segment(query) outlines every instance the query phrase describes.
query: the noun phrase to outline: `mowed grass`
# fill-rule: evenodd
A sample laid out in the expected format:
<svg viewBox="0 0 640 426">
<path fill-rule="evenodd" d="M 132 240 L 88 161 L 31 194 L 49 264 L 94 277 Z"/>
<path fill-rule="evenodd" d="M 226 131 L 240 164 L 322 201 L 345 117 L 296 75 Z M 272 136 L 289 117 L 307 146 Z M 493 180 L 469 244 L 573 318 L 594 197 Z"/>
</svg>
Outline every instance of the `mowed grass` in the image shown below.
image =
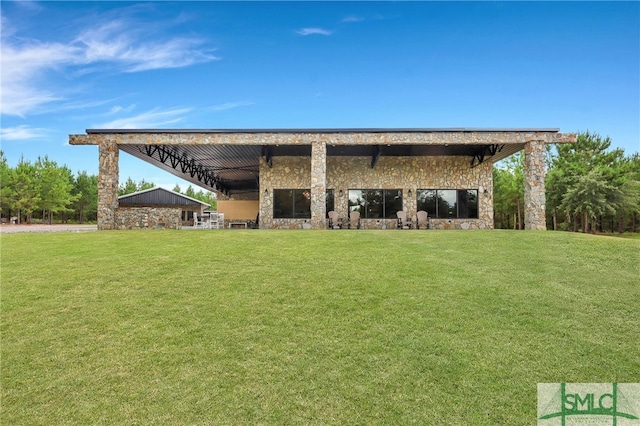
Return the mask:
<svg viewBox="0 0 640 426">
<path fill-rule="evenodd" d="M 110 232 L 1 235 L 2 425 L 105 424 L 363 424 L 523 425 L 536 423 L 537 382 L 639 382 L 640 241 L 561 232 L 467 231 L 325 231 L 228 230 L 222 231 L 114 231 Z"/>
</svg>

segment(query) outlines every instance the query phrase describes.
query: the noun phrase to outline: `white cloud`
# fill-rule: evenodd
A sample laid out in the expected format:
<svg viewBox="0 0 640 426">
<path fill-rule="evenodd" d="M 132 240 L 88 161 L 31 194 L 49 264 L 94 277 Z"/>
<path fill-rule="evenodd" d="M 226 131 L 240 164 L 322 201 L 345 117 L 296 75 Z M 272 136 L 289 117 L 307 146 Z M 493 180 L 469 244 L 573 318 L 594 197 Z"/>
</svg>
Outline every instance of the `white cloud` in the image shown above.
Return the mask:
<svg viewBox="0 0 640 426">
<path fill-rule="evenodd" d="M 118 98 L 114 98 L 110 99 L 105 99 L 93 101 L 79 102 L 73 102 L 63 103 L 56 105 L 52 110 L 62 111 L 73 110 L 84 110 L 101 106 L 114 102 Z M 45 109 L 44 112 L 52 112 Z"/>
<path fill-rule="evenodd" d="M 209 108 L 210 110 L 215 111 L 219 111 L 231 109 L 239 107 L 254 105 L 254 103 L 253 102 L 245 101 L 240 101 L 238 102 L 230 102 L 213 106 Z"/>
<path fill-rule="evenodd" d="M 127 107 L 123 107 L 119 105 L 113 106 L 107 114 L 107 115 L 111 115 L 123 112 L 127 112 L 126 113 L 130 112 L 134 109 L 136 105 L 132 104 Z"/>
<path fill-rule="evenodd" d="M 138 72 L 156 69 L 177 68 L 220 59 L 213 54 L 214 49 L 205 46 L 205 41 L 194 37 L 175 37 L 167 39 L 157 38 L 154 29 L 157 24 L 153 22 L 136 21 L 131 18 L 111 19 L 105 24 L 93 23 L 89 29 L 79 31 L 78 35 L 72 40 L 52 42 L 20 38 L 6 17 L 2 15 L 1 53 L 2 63 L 0 114 L 23 117 L 44 105 L 65 98 L 54 85 L 45 83 L 46 77 L 51 76 L 51 71 L 58 71 L 68 74 L 80 75 L 113 69 L 124 72 Z"/>
<path fill-rule="evenodd" d="M 341 20 L 342 23 L 353 23 L 365 21 L 365 19 L 361 17 L 353 15 L 351 15 L 346 17 Z"/>
<path fill-rule="evenodd" d="M 4 128 L 0 129 L 0 138 L 3 140 L 24 140 L 36 138 L 40 138 L 45 136 L 45 129 L 39 128 L 31 128 L 25 125 L 19 125 L 21 126 Z"/>
<path fill-rule="evenodd" d="M 178 108 L 162 111 L 157 108 L 150 111 L 139 114 L 135 116 L 113 120 L 112 121 L 96 125 L 95 128 L 114 129 L 130 129 L 159 128 L 178 123 L 184 121 L 185 115 L 193 110 L 190 108 Z"/>
<path fill-rule="evenodd" d="M 23 116 L 30 110 L 37 106 L 62 99 L 62 97 L 45 88 L 37 87 L 36 80 L 44 70 L 74 63 L 75 48 L 57 43 L 30 43 L 29 46 L 15 47 L 3 39 L 1 52 L 2 58 L 2 74 L 0 90 L 2 98 L 1 113 L 10 115 Z"/>
<path fill-rule="evenodd" d="M 323 35 L 328 36 L 332 34 L 332 31 L 321 28 L 315 27 L 310 27 L 306 28 L 303 28 L 296 31 L 296 33 L 303 36 L 314 35 Z"/>
<path fill-rule="evenodd" d="M 74 42 L 81 48 L 85 63 L 106 62 L 113 62 L 120 65 L 128 72 L 136 72 L 162 68 L 175 68 L 220 59 L 212 54 L 213 50 L 200 48 L 204 41 L 196 38 L 184 38 L 178 37 L 164 41 L 142 42 L 144 37 L 137 26 L 135 30 L 126 31 L 132 23 L 122 20 L 114 20 L 99 26 L 88 29 L 81 33 Z"/>
<path fill-rule="evenodd" d="M 40 5 L 38 1 L 32 0 L 23 0 L 15 2 L 18 6 L 31 11 L 40 11 L 42 10 L 42 6 Z"/>
<path fill-rule="evenodd" d="M 174 125 L 185 121 L 188 115 L 196 111 L 195 108 L 184 107 L 165 110 L 157 108 L 128 117 L 120 118 L 107 122 L 100 123 L 93 126 L 94 128 L 111 129 L 124 129 L 165 128 L 170 125 Z M 205 110 L 214 111 L 222 111 L 234 108 L 253 105 L 253 102 L 245 101 L 239 101 L 237 102 L 230 102 L 216 105 L 205 108 Z M 103 115 L 105 116 L 122 114 L 131 112 L 137 106 L 134 104 L 126 107 L 116 105 Z"/>
</svg>

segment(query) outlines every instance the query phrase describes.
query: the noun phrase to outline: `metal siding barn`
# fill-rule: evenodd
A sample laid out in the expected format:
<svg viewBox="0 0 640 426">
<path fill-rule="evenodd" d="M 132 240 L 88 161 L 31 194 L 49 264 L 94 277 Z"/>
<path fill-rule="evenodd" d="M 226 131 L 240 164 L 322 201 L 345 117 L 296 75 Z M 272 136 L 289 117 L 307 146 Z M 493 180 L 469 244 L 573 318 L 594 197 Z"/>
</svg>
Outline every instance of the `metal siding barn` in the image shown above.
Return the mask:
<svg viewBox="0 0 640 426">
<path fill-rule="evenodd" d="M 119 205 L 125 207 L 182 207 L 183 210 L 190 211 L 202 211 L 211 205 L 202 201 L 159 187 L 149 189 L 124 195 L 118 197 Z"/>
</svg>

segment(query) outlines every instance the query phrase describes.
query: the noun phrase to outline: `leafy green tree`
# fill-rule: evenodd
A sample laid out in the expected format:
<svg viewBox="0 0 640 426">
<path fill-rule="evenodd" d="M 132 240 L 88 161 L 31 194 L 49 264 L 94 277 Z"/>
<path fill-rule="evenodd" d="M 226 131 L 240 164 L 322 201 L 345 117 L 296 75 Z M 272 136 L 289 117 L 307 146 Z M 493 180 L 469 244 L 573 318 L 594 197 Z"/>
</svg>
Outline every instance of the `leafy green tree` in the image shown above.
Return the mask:
<svg viewBox="0 0 640 426">
<path fill-rule="evenodd" d="M 86 171 L 83 171 L 78 173 L 74 183 L 73 193 L 77 198 L 73 206 L 78 218 L 78 223 L 84 223 L 85 220 L 91 220 L 95 218 L 97 213 L 98 187 L 98 177 L 95 175 L 88 175 Z"/>
<path fill-rule="evenodd" d="M 137 184 L 131 177 L 128 177 L 124 184 L 119 184 L 118 195 L 122 195 L 129 194 L 147 189 L 151 189 L 155 186 L 153 183 L 145 181 L 144 179 Z"/>
<path fill-rule="evenodd" d="M 65 166 L 59 167 L 56 162 L 51 160 L 46 155 L 43 159 L 39 157 L 35 164 L 36 174 L 40 182 L 39 188 L 40 192 L 40 197 L 39 206 L 42 211 L 43 217 L 43 224 L 46 220 L 50 225 L 53 220 L 53 215 L 60 212 L 73 211 L 69 207 L 78 197 L 72 194 L 73 186 L 73 173 Z"/>
<path fill-rule="evenodd" d="M 144 179 L 138 183 L 137 188 L 138 188 L 137 191 L 142 191 L 148 189 L 154 188 L 155 186 L 152 182 L 148 182 Z"/>
<path fill-rule="evenodd" d="M 196 192 L 193 186 L 189 185 L 184 194 L 180 187 L 177 183 L 173 190 L 173 191 L 190 197 L 206 203 L 210 205 L 212 210 L 215 210 L 217 207 L 217 201 L 214 193 L 209 191 L 205 191 L 201 189 Z"/>
<path fill-rule="evenodd" d="M 573 144 L 560 144 L 556 146 L 557 154 L 551 157 L 551 169 L 548 174 L 546 188 L 548 210 L 554 217 L 554 224 L 557 215 L 564 215 L 567 222 L 576 232 L 579 228 L 595 230 L 599 215 L 615 214 L 622 197 L 620 189 L 624 181 L 624 171 L 620 166 L 624 158 L 624 153 L 621 149 L 610 150 L 611 142 L 609 137 L 604 138 L 597 134 L 586 131 L 578 134 L 577 142 Z M 589 189 L 585 185 L 595 185 Z"/>
<path fill-rule="evenodd" d="M 640 210 L 640 180 L 630 179 L 623 184 L 621 189 L 622 195 L 622 199 L 618 207 L 619 217 L 619 224 L 618 229 L 621 234 L 625 231 L 625 218 L 631 218 L 631 231 L 636 233 L 637 227 L 637 217 Z"/>
<path fill-rule="evenodd" d="M 564 195 L 567 191 L 568 180 L 565 175 L 565 171 L 558 167 L 552 167 L 546 175 L 545 189 L 546 187 L 546 205 L 547 213 L 550 217 L 553 225 L 553 230 L 558 230 L 558 224 L 559 222 L 558 215 L 566 215 L 568 221 L 570 220 L 570 216 L 564 210 L 560 210 Z"/>
<path fill-rule="evenodd" d="M 511 227 L 511 217 L 513 217 L 513 227 L 516 229 L 523 229 L 524 193 L 524 155 L 521 153 L 516 153 L 498 164 L 494 169 L 493 173 L 494 179 L 494 217 L 498 219 L 497 227 Z"/>
<path fill-rule="evenodd" d="M 598 217 L 607 214 L 615 214 L 616 210 L 614 200 L 621 195 L 621 191 L 608 182 L 602 170 L 595 168 L 583 175 L 578 176 L 563 197 L 561 208 L 573 215 L 582 216 L 583 232 L 587 232 L 595 230 L 593 225 Z"/>
<path fill-rule="evenodd" d="M 623 166 L 625 171 L 624 176 L 624 181 L 621 186 L 622 196 L 618 206 L 618 231 L 621 233 L 625 231 L 625 221 L 631 221 L 631 231 L 636 233 L 637 225 L 637 217 L 640 212 L 640 154 L 636 153 L 630 158 L 626 158 Z"/>
<path fill-rule="evenodd" d="M 124 184 L 120 183 L 118 191 L 118 195 L 123 195 L 132 193 L 137 192 L 138 188 L 138 187 L 135 181 L 130 177 L 128 177 Z"/>
<path fill-rule="evenodd" d="M 196 198 L 196 193 L 192 185 L 189 185 L 186 190 L 185 195 L 186 195 L 192 198 Z"/>
<path fill-rule="evenodd" d="M 22 157 L 15 169 L 13 185 L 13 190 L 11 196 L 11 201 L 15 209 L 19 212 L 17 221 L 21 222 L 23 214 L 29 224 L 31 220 L 32 213 L 37 209 L 40 202 L 40 182 L 37 176 L 37 171 L 35 166 Z"/>
<path fill-rule="evenodd" d="M 0 206 L 3 214 L 7 217 L 11 217 L 12 210 L 14 209 L 14 198 L 13 191 L 15 175 L 15 171 L 9 166 L 2 150 L 0 152 Z"/>
<path fill-rule="evenodd" d="M 513 216 L 513 210 L 508 198 L 508 187 L 512 178 L 512 174 L 502 167 L 493 167 L 493 189 L 494 219 L 494 227 L 498 229 L 507 229 L 511 228 L 511 220 Z"/>
</svg>

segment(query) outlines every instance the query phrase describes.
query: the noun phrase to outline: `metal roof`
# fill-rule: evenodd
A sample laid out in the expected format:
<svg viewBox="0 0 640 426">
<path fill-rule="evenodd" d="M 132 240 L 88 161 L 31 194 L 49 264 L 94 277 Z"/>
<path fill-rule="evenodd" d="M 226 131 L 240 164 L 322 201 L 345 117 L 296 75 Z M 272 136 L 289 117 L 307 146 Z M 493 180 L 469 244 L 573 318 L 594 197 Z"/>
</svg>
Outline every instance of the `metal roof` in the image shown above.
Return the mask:
<svg viewBox="0 0 640 426">
<path fill-rule="evenodd" d="M 160 187 L 155 187 L 149 189 L 123 195 L 118 197 L 120 205 L 127 206 L 127 205 L 134 206 L 155 206 L 164 205 L 187 206 L 197 206 L 202 205 L 210 208 L 210 204 L 201 201 Z"/>
</svg>

